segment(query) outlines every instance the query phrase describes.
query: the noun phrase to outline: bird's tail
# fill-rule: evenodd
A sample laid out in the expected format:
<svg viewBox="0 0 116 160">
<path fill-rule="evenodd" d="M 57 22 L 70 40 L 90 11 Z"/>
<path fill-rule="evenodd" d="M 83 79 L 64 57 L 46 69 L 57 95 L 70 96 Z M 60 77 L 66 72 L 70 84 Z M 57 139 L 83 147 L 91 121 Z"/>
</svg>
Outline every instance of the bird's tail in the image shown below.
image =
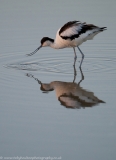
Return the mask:
<svg viewBox="0 0 116 160">
<path fill-rule="evenodd" d="M 107 30 L 107 27 L 104 27 L 100 28 L 100 32 L 101 31 Z"/>
<path fill-rule="evenodd" d="M 87 38 L 86 40 L 85 38 L 85 42 L 87 40 L 92 40 L 94 36 L 103 31 L 107 29 L 107 27 L 103 27 L 99 28 L 101 27 L 96 27 L 96 29 L 92 31 L 94 32 L 90 34 L 89 34 Z"/>
</svg>

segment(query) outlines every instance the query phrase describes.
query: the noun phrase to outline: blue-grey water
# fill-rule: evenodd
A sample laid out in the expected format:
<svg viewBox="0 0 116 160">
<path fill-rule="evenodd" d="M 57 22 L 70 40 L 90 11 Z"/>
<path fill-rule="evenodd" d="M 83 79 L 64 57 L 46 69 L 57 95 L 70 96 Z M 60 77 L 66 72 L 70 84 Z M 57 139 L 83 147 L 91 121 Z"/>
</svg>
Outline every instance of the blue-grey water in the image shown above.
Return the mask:
<svg viewBox="0 0 116 160">
<path fill-rule="evenodd" d="M 0 0 L 0 86 L 0 159 L 4 159 L 8 158 L 21 157 L 28 159 L 31 157 L 41 158 L 42 157 L 55 159 L 55 157 L 64 160 L 116 160 L 116 33 L 115 29 L 116 23 L 116 13 L 115 8 L 116 4 L 115 0 L 107 1 L 109 0 L 80 0 L 47 1 L 31 0 L 20 1 L 10 0 L 8 1 Z M 65 23 L 71 20 L 79 20 L 83 22 L 92 23 L 99 26 L 108 28 L 107 30 L 97 35 L 92 41 L 88 41 L 80 46 L 85 56 L 81 71 L 79 68 L 79 64 L 82 57 L 77 48 L 76 50 L 78 59 L 73 67 L 74 59 L 73 49 L 69 49 L 55 50 L 51 48 L 43 48 L 34 55 L 29 57 L 25 55 L 30 53 L 36 49 L 40 44 L 41 38 L 45 36 L 55 38 L 56 31 Z"/>
</svg>

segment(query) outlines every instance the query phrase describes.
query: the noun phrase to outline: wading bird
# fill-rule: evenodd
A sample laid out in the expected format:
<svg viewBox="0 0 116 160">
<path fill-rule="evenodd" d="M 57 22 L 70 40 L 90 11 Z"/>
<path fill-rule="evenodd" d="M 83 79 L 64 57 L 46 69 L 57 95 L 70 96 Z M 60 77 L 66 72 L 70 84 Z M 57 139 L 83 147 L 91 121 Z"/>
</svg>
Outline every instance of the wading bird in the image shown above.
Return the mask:
<svg viewBox="0 0 116 160">
<path fill-rule="evenodd" d="M 69 48 L 72 47 L 74 51 L 74 55 L 75 60 L 77 57 L 75 49 L 76 46 L 78 48 L 82 56 L 81 62 L 80 63 L 80 67 L 81 67 L 84 57 L 84 55 L 82 51 L 80 50 L 79 45 L 80 45 L 84 42 L 88 40 L 94 39 L 93 38 L 94 36 L 99 33 L 107 29 L 105 28 L 107 27 L 99 27 L 92 24 L 81 23 L 80 21 L 71 21 L 67 23 L 57 31 L 56 36 L 56 38 L 54 39 L 47 37 L 43 37 L 41 40 L 41 45 L 33 52 L 26 55 L 30 56 L 36 53 L 41 47 L 45 47 L 49 46 L 55 49 Z"/>
</svg>

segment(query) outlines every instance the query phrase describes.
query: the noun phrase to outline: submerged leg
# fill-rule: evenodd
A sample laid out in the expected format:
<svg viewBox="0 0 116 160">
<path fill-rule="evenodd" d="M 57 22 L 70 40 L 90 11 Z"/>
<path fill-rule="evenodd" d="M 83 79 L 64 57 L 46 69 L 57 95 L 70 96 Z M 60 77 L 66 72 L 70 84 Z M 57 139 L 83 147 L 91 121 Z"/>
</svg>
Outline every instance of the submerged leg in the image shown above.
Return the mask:
<svg viewBox="0 0 116 160">
<path fill-rule="evenodd" d="M 78 59 L 77 58 L 76 52 L 74 46 L 73 48 L 75 56 L 74 59 Z"/>
<path fill-rule="evenodd" d="M 74 66 L 73 64 L 74 71 L 74 75 L 73 84 L 75 81 L 77 73 L 75 65 L 76 63 L 76 59 L 74 57 Z"/>
<path fill-rule="evenodd" d="M 81 62 L 80 63 L 80 67 L 79 65 L 80 69 L 84 58 L 84 55 L 78 46 L 77 47 L 79 50 L 82 56 Z"/>
</svg>

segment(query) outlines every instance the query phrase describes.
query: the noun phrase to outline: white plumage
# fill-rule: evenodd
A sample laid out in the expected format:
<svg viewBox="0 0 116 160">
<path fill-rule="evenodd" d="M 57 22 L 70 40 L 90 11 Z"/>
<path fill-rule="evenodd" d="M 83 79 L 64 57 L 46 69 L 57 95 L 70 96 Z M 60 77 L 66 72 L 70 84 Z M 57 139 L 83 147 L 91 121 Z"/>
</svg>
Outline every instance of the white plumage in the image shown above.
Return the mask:
<svg viewBox="0 0 116 160">
<path fill-rule="evenodd" d="M 51 47 L 55 49 L 69 48 L 72 47 L 74 49 L 75 59 L 77 58 L 75 50 L 75 47 L 77 47 L 81 53 L 82 55 L 82 59 L 80 64 L 80 68 L 81 67 L 84 57 L 84 55 L 80 49 L 79 46 L 80 45 L 87 40 L 91 40 L 97 34 L 105 30 L 107 28 L 105 27 L 99 27 L 92 24 L 81 23 L 80 21 L 71 21 L 67 23 L 57 31 L 55 40 L 51 38 L 47 37 L 43 37 L 41 40 L 41 45 L 33 52 L 27 55 L 29 55 L 29 56 L 34 54 L 35 53 L 42 47 L 50 46 Z"/>
</svg>

